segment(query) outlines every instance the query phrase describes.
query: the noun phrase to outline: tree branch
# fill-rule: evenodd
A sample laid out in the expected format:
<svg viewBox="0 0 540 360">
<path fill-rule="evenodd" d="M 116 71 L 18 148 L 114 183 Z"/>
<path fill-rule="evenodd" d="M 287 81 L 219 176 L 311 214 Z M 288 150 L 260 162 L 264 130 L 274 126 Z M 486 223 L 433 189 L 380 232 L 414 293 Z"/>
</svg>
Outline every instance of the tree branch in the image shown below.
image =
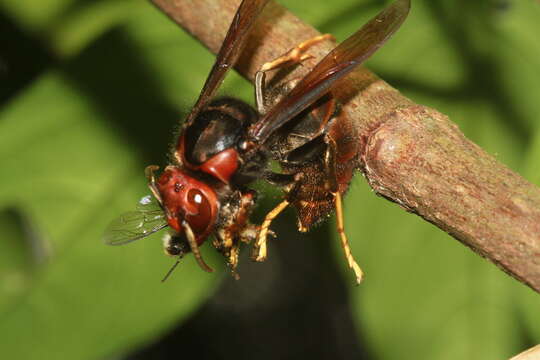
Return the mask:
<svg viewBox="0 0 540 360">
<path fill-rule="evenodd" d="M 365 177 L 376 193 L 398 204 L 406 210 L 417 214 L 443 230 L 523 283 L 540 293 L 540 189 L 507 168 L 465 137 L 446 116 L 434 110 L 414 103 L 363 67 L 342 81 L 334 91 L 344 103 L 343 112 L 354 120 L 359 147 L 358 154 Z M 248 45 L 235 69 L 251 81 L 255 72 L 263 63 L 279 56 L 300 42 L 320 34 L 279 5 L 272 2 L 265 9 L 254 30 Z M 151 0 L 155 5 L 216 54 L 240 0 Z M 327 41 L 309 50 L 315 57 L 286 76 L 293 79 L 303 75 L 336 45 Z"/>
</svg>

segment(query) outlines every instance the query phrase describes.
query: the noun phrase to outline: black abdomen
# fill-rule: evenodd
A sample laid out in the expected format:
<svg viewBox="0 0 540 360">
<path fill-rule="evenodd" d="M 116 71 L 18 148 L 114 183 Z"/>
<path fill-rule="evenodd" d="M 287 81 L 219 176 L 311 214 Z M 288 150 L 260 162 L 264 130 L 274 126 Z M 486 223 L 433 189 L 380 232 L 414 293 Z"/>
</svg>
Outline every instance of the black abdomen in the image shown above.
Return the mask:
<svg viewBox="0 0 540 360">
<path fill-rule="evenodd" d="M 188 161 L 195 165 L 200 165 L 213 156 L 222 151 L 231 148 L 236 148 L 248 126 L 257 120 L 258 114 L 252 107 L 240 100 L 232 98 L 220 98 L 213 101 L 202 111 L 198 115 L 192 126 L 186 129 L 185 136 L 185 155 Z"/>
</svg>

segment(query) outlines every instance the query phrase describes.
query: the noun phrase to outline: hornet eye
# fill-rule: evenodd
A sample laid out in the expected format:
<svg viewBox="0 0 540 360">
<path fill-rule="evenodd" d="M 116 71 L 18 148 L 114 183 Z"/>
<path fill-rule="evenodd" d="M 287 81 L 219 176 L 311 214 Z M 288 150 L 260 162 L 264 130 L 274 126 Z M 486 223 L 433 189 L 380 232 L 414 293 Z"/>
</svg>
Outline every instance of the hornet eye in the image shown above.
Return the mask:
<svg viewBox="0 0 540 360">
<path fill-rule="evenodd" d="M 200 233 L 205 231 L 210 223 L 213 222 L 211 205 L 209 201 L 205 195 L 200 191 L 196 189 L 190 189 L 187 195 L 187 199 L 189 206 L 198 210 L 186 216 L 186 221 L 188 221 L 191 226 L 196 233 Z"/>
</svg>

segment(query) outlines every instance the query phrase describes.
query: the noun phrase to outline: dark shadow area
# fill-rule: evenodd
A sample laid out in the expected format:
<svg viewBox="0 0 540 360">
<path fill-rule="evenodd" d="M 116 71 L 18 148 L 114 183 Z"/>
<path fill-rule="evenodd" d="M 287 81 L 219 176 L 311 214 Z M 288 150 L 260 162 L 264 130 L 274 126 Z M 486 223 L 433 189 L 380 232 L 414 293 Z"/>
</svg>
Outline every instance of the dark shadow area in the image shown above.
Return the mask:
<svg viewBox="0 0 540 360">
<path fill-rule="evenodd" d="M 10 259 L 5 259 L 1 262 L 3 266 L 15 265 L 30 272 L 36 269 L 36 267 L 44 262 L 49 254 L 49 250 L 45 240 L 36 229 L 36 224 L 22 211 L 14 206 L 0 209 L 0 228 L 4 230 L 4 235 L 9 234 L 4 240 L 2 249 L 4 253 L 10 254 Z"/>
<path fill-rule="evenodd" d="M 15 24 L 11 19 L 4 14 L 0 12 L 0 106 L 6 103 L 23 89 L 42 73 L 56 62 L 53 56 L 48 50 L 46 46 L 35 36 L 26 32 Z"/>
<path fill-rule="evenodd" d="M 211 299 L 205 304 L 185 323 L 181 324 L 155 343 L 127 356 L 128 360 L 170 359 L 172 354 L 185 358 L 194 356 L 199 359 L 259 359 L 368 359 L 352 320 L 347 291 L 330 247 L 330 234 L 326 226 L 317 228 L 308 235 L 303 235 L 297 232 L 292 216 L 282 216 L 273 227 L 278 236 L 269 246 L 269 256 L 265 263 L 254 263 L 248 257 L 251 247 L 245 247 L 240 262 L 239 272 L 242 279 L 236 281 L 229 277 L 225 278 L 221 286 Z M 354 282 L 353 274 L 346 281 Z"/>
</svg>

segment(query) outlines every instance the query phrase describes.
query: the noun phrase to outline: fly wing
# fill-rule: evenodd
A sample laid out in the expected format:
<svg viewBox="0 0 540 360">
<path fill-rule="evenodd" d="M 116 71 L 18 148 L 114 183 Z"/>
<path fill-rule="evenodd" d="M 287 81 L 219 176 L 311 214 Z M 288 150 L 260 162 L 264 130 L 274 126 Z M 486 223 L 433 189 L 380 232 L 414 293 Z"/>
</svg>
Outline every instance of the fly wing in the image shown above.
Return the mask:
<svg viewBox="0 0 540 360">
<path fill-rule="evenodd" d="M 197 101 L 187 118 L 186 123 L 189 126 L 201 110 L 213 97 L 227 72 L 235 63 L 238 57 L 241 52 L 253 26 L 260 13 L 269 0 L 244 0 L 238 9 L 233 19 L 217 56 L 216 61 L 205 83 Z"/>
<path fill-rule="evenodd" d="M 341 79 L 368 58 L 394 34 L 404 21 L 408 14 L 410 7 L 410 0 L 397 0 L 373 18 L 358 31 L 339 45 L 322 59 L 307 76 L 302 79 L 285 97 L 273 107 L 249 129 L 250 140 L 258 144 L 264 143 L 274 131 L 290 120 L 316 101 L 330 90 L 331 86 Z"/>
<path fill-rule="evenodd" d="M 142 198 L 137 207 L 136 211 L 127 212 L 112 221 L 106 229 L 103 238 L 104 242 L 109 245 L 122 245 L 148 236 L 162 229 L 168 225 L 165 214 L 155 199 L 149 196 Z"/>
</svg>

